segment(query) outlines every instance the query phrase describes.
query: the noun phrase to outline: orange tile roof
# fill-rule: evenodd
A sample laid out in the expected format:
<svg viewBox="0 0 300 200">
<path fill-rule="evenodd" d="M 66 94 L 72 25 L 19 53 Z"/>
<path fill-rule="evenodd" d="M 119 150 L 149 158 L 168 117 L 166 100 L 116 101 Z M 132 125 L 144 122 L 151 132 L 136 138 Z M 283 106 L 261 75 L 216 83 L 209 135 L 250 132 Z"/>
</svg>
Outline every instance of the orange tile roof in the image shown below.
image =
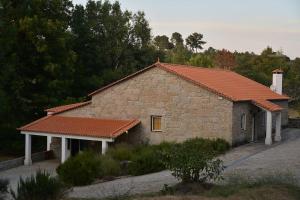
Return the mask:
<svg viewBox="0 0 300 200">
<path fill-rule="evenodd" d="M 129 120 L 102 119 L 93 118 L 73 117 L 66 117 L 55 115 L 51 116 L 47 116 L 35 121 L 20 128 L 18 130 L 24 131 L 46 133 L 55 134 L 59 134 L 77 136 L 82 136 L 102 138 L 115 138 L 140 123 L 140 120 L 135 119 Z"/>
<path fill-rule="evenodd" d="M 51 112 L 55 114 L 56 114 L 70 110 L 84 106 L 91 103 L 91 101 L 86 101 L 88 102 L 83 102 L 71 104 L 59 106 L 51 108 L 44 110 L 47 112 Z"/>
<path fill-rule="evenodd" d="M 232 71 L 227 70 L 195 67 L 190 66 L 173 64 L 163 63 L 158 62 L 146 68 L 126 77 L 122 79 L 97 90 L 89 94 L 90 97 L 112 86 L 120 83 L 135 76 L 148 70 L 154 67 L 158 67 L 171 73 L 175 74 L 180 77 L 197 85 L 215 93 L 228 99 L 235 102 L 240 101 L 247 101 L 256 102 L 256 104 L 268 110 L 273 111 L 277 111 L 283 108 L 267 100 L 288 100 L 289 97 L 275 93 L 267 87 Z"/>
</svg>

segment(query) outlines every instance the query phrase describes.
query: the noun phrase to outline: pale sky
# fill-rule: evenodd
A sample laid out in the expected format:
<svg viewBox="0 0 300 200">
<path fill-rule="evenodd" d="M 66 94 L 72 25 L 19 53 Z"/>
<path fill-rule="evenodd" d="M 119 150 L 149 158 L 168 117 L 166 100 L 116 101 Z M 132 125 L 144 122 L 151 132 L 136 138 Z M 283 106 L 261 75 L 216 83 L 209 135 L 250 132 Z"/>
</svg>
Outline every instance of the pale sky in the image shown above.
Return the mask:
<svg viewBox="0 0 300 200">
<path fill-rule="evenodd" d="M 144 11 L 152 29 L 152 35 L 166 35 L 170 37 L 173 32 L 179 32 L 185 37 L 193 32 L 201 32 L 204 36 L 204 41 L 208 42 L 204 45 L 205 49 L 211 46 L 218 49 L 224 48 L 233 51 L 252 51 L 259 54 L 265 47 L 270 46 L 275 50 L 281 50 L 291 58 L 300 57 L 300 0 L 119 0 L 122 8 L 135 12 L 139 10 Z M 88 0 L 73 0 L 73 4 L 80 4 L 85 5 Z"/>
</svg>

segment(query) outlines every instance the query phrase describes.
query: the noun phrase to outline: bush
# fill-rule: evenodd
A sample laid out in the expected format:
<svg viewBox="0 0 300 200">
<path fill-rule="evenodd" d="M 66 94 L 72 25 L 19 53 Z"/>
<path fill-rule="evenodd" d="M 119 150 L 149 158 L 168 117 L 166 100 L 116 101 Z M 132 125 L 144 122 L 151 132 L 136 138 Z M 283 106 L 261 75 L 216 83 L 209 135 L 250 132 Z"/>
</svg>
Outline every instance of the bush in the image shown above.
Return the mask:
<svg viewBox="0 0 300 200">
<path fill-rule="evenodd" d="M 100 157 L 95 154 L 91 152 L 83 152 L 71 158 L 70 158 L 62 164 L 57 168 L 57 172 L 61 180 L 68 184 L 77 186 L 91 184 L 97 177 L 101 177 L 103 174 L 102 166 Z"/>
<path fill-rule="evenodd" d="M 161 171 L 161 170 L 165 169 L 164 166 L 163 162 L 159 158 L 156 147 L 150 146 L 148 146 L 141 149 L 134 154 L 130 164 L 129 165 L 129 173 L 133 175 L 140 175 L 155 172 Z"/>
<path fill-rule="evenodd" d="M 57 179 L 53 177 L 51 177 L 48 173 L 44 172 L 38 171 L 35 176 L 32 176 L 28 178 L 24 179 L 20 178 L 20 180 L 18 184 L 17 192 L 15 194 L 15 192 L 11 190 L 11 194 L 14 200 L 57 200 L 62 198 L 65 190 L 65 188 L 61 182 Z"/>
<path fill-rule="evenodd" d="M 215 140 L 212 140 L 212 147 L 218 154 L 222 154 L 229 150 L 230 148 L 230 146 L 228 142 L 223 139 L 219 139 L 219 138 Z"/>
<path fill-rule="evenodd" d="M 121 173 L 120 162 L 115 160 L 109 156 L 101 156 L 101 164 L 103 176 L 119 176 Z"/>
<path fill-rule="evenodd" d="M 221 178 L 221 173 L 224 168 L 221 160 L 215 158 L 219 153 L 215 146 L 212 144 L 217 143 L 211 140 L 205 139 L 198 138 L 194 139 L 188 140 L 181 144 L 175 144 L 170 150 L 165 153 L 164 158 L 166 168 L 170 169 L 173 175 L 184 182 L 198 182 L 203 183 L 209 180 L 216 180 Z M 216 145 L 218 148 L 220 146 Z"/>
<path fill-rule="evenodd" d="M 7 192 L 8 192 L 8 187 L 9 181 L 5 179 L 0 179 L 0 200 L 4 200 Z"/>
<path fill-rule="evenodd" d="M 118 144 L 113 147 L 108 149 L 107 155 L 110 155 L 113 159 L 121 161 L 131 160 L 133 151 L 133 147 L 125 143 L 122 143 Z"/>
</svg>

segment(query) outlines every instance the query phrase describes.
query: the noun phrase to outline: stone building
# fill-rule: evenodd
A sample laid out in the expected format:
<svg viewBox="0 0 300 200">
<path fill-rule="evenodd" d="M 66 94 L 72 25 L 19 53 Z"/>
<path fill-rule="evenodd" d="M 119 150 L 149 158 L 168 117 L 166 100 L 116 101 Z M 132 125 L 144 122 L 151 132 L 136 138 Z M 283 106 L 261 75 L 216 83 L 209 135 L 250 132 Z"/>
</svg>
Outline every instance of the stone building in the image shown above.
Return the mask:
<svg viewBox="0 0 300 200">
<path fill-rule="evenodd" d="M 265 138 L 265 143 L 271 145 L 273 140 L 281 141 L 281 126 L 287 124 L 288 97 L 282 94 L 282 70 L 273 70 L 273 82 L 271 89 L 254 81 L 228 70 L 202 68 L 158 62 L 146 68 L 89 94 L 91 101 L 56 107 L 47 110 L 47 116 L 20 128 L 21 133 L 26 135 L 25 164 L 31 164 L 31 135 L 47 136 L 47 150 L 53 149 L 63 162 L 71 155 L 75 154 L 82 149 L 88 146 L 99 150 L 105 153 L 107 146 L 120 141 L 132 143 L 144 143 L 157 144 L 163 141 L 171 141 L 180 142 L 192 137 L 215 138 L 223 138 L 232 145 L 236 145 L 247 142 L 255 141 L 261 138 Z"/>
</svg>

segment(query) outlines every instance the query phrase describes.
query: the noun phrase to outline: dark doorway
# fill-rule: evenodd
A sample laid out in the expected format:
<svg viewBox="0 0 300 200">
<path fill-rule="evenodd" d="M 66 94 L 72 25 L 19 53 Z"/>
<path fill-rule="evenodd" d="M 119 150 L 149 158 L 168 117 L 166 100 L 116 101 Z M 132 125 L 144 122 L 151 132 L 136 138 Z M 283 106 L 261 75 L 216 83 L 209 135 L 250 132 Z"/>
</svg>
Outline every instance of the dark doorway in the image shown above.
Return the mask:
<svg viewBox="0 0 300 200">
<path fill-rule="evenodd" d="M 71 156 L 74 156 L 78 154 L 80 149 L 80 140 L 76 139 L 71 139 L 70 146 L 71 144 Z"/>
</svg>

